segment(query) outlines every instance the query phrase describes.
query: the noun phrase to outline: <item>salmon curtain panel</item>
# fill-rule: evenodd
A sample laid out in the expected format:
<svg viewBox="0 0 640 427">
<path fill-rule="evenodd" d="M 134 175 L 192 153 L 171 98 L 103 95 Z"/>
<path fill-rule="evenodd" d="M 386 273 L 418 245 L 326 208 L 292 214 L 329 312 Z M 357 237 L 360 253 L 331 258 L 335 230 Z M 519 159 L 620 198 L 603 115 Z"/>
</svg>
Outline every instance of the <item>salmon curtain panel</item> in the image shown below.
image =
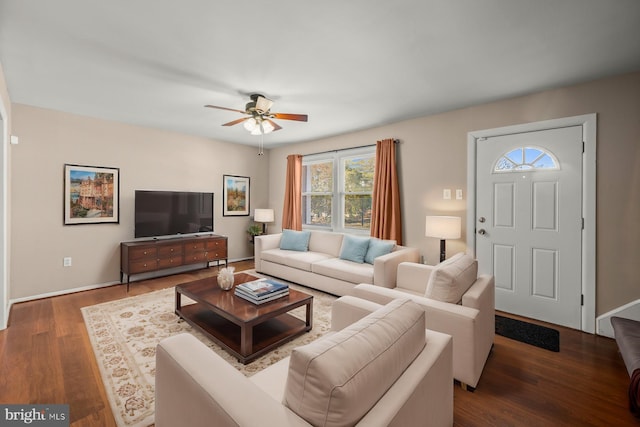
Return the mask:
<svg viewBox="0 0 640 427">
<path fill-rule="evenodd" d="M 302 196 L 302 162 L 303 156 L 295 154 L 287 156 L 287 165 L 282 225 L 282 229 L 302 230 L 302 212 L 301 208 Z"/>
<path fill-rule="evenodd" d="M 376 157 L 372 203 L 371 236 L 382 239 L 395 240 L 398 245 L 402 245 L 402 228 L 400 196 L 396 163 L 396 144 L 394 139 L 387 139 L 377 142 L 376 149 Z"/>
</svg>

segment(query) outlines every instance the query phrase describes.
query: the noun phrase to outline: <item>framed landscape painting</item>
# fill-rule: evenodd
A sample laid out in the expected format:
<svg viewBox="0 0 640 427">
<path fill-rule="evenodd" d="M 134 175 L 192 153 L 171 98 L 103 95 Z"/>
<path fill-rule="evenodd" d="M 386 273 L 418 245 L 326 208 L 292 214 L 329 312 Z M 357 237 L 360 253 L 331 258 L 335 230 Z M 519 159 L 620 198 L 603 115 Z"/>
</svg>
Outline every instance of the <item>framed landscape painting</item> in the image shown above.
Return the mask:
<svg viewBox="0 0 640 427">
<path fill-rule="evenodd" d="M 119 168 L 111 168 L 65 164 L 64 171 L 64 225 L 103 223 L 119 223 Z"/>
<path fill-rule="evenodd" d="M 249 211 L 250 183 L 250 178 L 241 176 L 223 175 L 223 216 L 249 216 Z"/>
</svg>

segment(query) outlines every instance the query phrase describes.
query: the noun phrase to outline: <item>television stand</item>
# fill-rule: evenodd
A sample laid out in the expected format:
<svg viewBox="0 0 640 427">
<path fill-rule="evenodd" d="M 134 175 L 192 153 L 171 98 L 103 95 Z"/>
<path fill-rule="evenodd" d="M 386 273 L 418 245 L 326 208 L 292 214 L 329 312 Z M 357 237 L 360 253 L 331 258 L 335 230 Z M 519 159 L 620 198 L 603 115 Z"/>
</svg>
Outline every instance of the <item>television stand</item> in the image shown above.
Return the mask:
<svg viewBox="0 0 640 427">
<path fill-rule="evenodd" d="M 129 289 L 131 275 L 159 271 L 177 267 L 202 263 L 206 263 L 208 268 L 210 262 L 216 261 L 219 268 L 220 261 L 225 260 L 225 266 L 228 260 L 227 249 L 227 237 L 213 234 L 208 235 L 170 238 L 172 239 L 160 239 L 154 238 L 125 242 L 121 242 L 121 256 L 120 281 L 124 284 L 124 276 L 127 276 L 127 293 Z"/>
</svg>

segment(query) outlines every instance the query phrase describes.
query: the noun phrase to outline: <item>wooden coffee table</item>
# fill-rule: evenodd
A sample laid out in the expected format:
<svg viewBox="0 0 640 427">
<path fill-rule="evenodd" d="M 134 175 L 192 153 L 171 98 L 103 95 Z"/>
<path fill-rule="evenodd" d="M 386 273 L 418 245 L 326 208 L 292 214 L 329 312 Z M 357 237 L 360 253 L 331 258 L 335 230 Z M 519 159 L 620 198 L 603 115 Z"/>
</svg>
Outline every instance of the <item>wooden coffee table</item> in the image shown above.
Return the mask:
<svg viewBox="0 0 640 427">
<path fill-rule="evenodd" d="M 312 329 L 312 316 L 313 296 L 289 288 L 289 295 L 263 304 L 257 305 L 236 296 L 233 290 L 224 291 L 218 286 L 216 276 L 182 284 L 175 286 L 176 305 L 175 313 L 237 358 L 241 363 L 246 364 L 299 335 Z M 246 273 L 237 273 L 234 280 L 235 285 L 259 279 Z M 306 306 L 306 322 L 287 313 L 300 306 Z M 197 303 L 182 306 L 181 295 L 191 299 Z"/>
</svg>

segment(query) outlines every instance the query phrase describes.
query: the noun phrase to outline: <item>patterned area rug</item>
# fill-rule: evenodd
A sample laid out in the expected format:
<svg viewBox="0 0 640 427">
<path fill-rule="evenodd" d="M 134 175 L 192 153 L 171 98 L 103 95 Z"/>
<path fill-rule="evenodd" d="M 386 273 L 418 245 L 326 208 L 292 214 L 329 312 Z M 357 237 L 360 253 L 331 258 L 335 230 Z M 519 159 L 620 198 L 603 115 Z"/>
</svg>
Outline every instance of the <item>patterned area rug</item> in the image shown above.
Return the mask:
<svg viewBox="0 0 640 427">
<path fill-rule="evenodd" d="M 112 411 L 118 426 L 145 427 L 154 424 L 155 353 L 158 342 L 167 337 L 184 332 L 190 332 L 244 374 L 250 376 L 289 355 L 293 348 L 314 341 L 329 330 L 331 305 L 335 297 L 303 287 L 290 284 L 292 288 L 314 295 L 313 310 L 313 329 L 247 365 L 242 364 L 224 350 L 175 315 L 175 292 L 173 287 L 138 296 L 82 308 L 84 319 Z M 302 307 L 289 312 L 304 320 L 306 308 Z"/>
</svg>

